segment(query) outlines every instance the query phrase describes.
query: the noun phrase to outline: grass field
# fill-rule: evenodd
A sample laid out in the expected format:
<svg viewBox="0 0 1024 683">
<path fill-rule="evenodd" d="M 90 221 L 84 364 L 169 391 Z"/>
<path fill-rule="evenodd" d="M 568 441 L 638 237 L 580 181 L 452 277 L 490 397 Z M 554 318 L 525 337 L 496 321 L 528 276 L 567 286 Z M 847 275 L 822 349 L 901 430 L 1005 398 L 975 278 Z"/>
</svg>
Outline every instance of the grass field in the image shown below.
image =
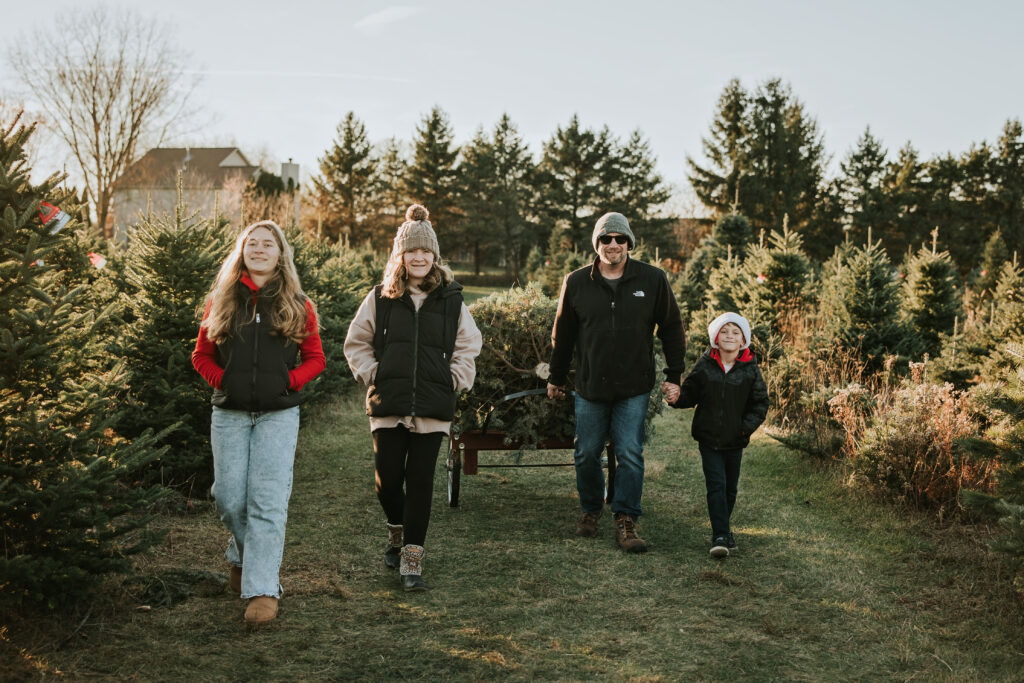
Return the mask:
<svg viewBox="0 0 1024 683">
<path fill-rule="evenodd" d="M 688 433 L 688 411 L 663 415 L 648 449 L 642 533 L 652 548 L 647 555 L 626 555 L 616 548 L 608 514 L 596 540 L 572 535 L 577 509 L 571 468 L 487 470 L 462 479 L 461 507 L 447 508 L 441 457 L 424 574 L 434 591 L 408 595 L 397 589 L 397 575 L 383 567 L 384 520 L 373 493 L 370 439 L 358 398 L 350 398 L 315 410 L 300 436 L 282 579 L 286 592 L 277 622 L 253 632 L 242 622 L 243 602 L 228 593 L 222 579 L 225 535 L 207 502 L 196 501 L 194 510 L 160 518 L 169 533 L 164 545 L 138 562 L 138 574 L 162 588 L 183 584 L 195 594 L 171 606 L 157 606 L 160 591 L 143 594 L 139 585 L 112 578 L 100 600 L 59 617 L 13 616 L 0 631 L 5 666 L 0 679 L 62 675 L 72 678 L 164 680 L 373 680 L 386 678 L 552 680 L 1020 680 L 1024 665 L 1024 612 L 983 542 L 984 530 L 936 526 L 924 517 L 867 500 L 838 484 L 834 475 L 759 435 L 746 454 L 734 524 L 740 551 L 723 562 L 707 556 L 708 532 L 699 457 Z M 569 462 L 570 453 L 543 452 L 529 458 Z M 486 453 L 480 462 L 498 463 L 509 454 Z"/>
</svg>

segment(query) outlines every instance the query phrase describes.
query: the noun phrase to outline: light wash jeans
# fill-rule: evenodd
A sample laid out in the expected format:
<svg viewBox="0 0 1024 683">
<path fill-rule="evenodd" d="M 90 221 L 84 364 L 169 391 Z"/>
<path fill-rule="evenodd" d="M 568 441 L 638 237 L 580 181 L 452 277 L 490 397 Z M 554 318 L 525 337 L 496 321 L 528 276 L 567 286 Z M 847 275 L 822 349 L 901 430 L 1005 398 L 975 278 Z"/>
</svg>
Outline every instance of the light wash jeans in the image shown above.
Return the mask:
<svg viewBox="0 0 1024 683">
<path fill-rule="evenodd" d="M 298 406 L 277 411 L 253 412 L 213 408 L 211 426 L 211 442 L 214 460 L 214 481 L 212 492 L 220 518 L 230 533 L 226 556 L 228 563 L 242 567 L 242 599 L 257 596 L 281 597 L 279 570 L 283 554 L 288 501 L 291 493 L 294 457 L 299 423 Z"/>
<path fill-rule="evenodd" d="M 649 393 L 610 402 L 590 402 L 576 393 L 575 398 L 575 451 L 574 460 L 578 492 L 582 511 L 599 515 L 604 505 L 604 474 L 601 464 L 602 453 L 608 436 L 613 440 L 616 462 L 614 492 L 611 507 L 613 513 L 623 513 L 636 517 L 642 514 L 641 500 L 644 475 L 643 451 L 645 435 L 645 420 L 649 399 Z"/>
</svg>

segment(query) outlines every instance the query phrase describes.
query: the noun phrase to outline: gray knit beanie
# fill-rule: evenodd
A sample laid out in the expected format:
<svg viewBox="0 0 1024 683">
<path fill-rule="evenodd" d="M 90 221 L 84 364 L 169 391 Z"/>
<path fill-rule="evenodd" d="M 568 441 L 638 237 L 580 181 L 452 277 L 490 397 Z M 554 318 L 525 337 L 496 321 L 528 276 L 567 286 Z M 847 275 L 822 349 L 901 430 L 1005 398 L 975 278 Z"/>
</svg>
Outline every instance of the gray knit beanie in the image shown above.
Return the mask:
<svg viewBox="0 0 1024 683">
<path fill-rule="evenodd" d="M 628 238 L 628 245 L 631 250 L 635 245 L 635 238 L 631 230 L 627 218 L 620 213 L 614 212 L 609 212 L 600 217 L 595 226 L 592 236 L 592 242 L 594 250 L 597 251 L 599 238 L 605 234 L 614 233 L 622 234 Z"/>
<path fill-rule="evenodd" d="M 399 254 L 417 249 L 424 249 L 432 252 L 436 261 L 440 259 L 438 239 L 428 219 L 429 213 L 426 208 L 418 204 L 413 204 L 406 210 L 406 221 L 399 227 L 393 243 L 393 254 Z"/>
</svg>

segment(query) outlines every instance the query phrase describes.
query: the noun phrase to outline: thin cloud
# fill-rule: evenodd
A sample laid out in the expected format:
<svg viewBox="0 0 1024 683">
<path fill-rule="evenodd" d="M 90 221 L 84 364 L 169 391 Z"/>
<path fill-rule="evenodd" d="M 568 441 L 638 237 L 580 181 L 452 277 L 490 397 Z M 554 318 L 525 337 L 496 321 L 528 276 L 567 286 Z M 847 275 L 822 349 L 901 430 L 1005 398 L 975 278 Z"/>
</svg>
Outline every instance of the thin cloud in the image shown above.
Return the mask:
<svg viewBox="0 0 1024 683">
<path fill-rule="evenodd" d="M 359 20 L 353 25 L 355 29 L 363 33 L 371 35 L 379 34 L 383 29 L 390 25 L 407 19 L 423 12 L 423 8 L 408 6 L 395 6 L 371 14 Z"/>
</svg>

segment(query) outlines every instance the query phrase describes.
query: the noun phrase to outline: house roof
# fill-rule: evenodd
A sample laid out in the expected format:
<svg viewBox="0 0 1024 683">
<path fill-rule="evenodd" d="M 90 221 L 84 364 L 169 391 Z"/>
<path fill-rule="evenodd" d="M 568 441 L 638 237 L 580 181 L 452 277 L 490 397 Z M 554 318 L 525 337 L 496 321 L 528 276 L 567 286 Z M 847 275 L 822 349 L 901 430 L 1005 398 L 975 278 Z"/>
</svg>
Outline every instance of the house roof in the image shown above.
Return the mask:
<svg viewBox="0 0 1024 683">
<path fill-rule="evenodd" d="M 230 178 L 241 176 L 247 180 L 259 170 L 258 166 L 253 166 L 237 148 L 159 148 L 151 149 L 140 159 L 128 167 L 115 183 L 115 190 L 140 189 L 176 189 L 178 170 L 182 171 L 183 187 L 190 189 L 222 189 Z"/>
</svg>

